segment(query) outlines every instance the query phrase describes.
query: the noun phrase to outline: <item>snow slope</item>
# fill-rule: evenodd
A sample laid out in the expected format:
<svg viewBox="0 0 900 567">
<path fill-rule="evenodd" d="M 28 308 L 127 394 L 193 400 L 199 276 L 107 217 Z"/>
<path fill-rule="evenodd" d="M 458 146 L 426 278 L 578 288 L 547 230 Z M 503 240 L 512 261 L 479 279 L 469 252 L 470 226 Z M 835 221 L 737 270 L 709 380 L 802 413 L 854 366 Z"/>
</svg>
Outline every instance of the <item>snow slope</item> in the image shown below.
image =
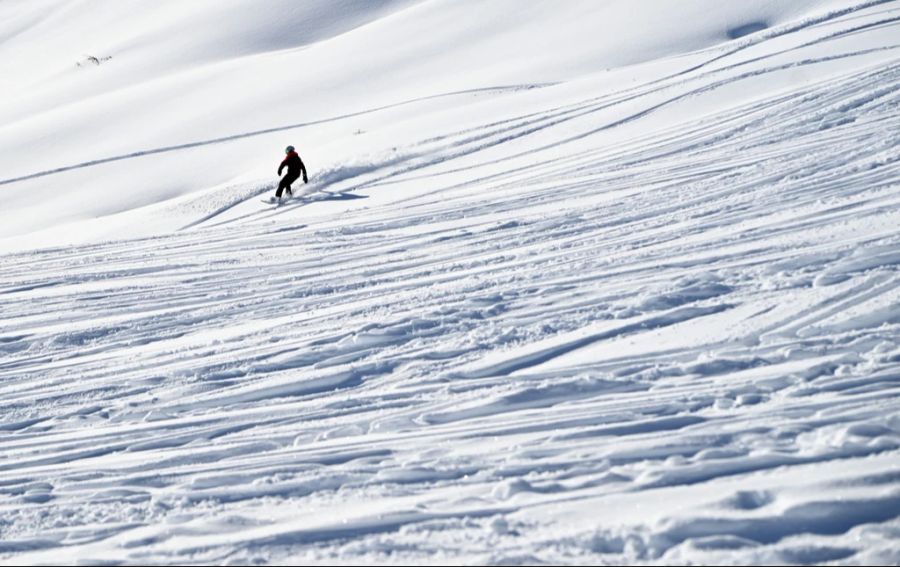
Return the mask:
<svg viewBox="0 0 900 567">
<path fill-rule="evenodd" d="M 808 563 L 895 564 L 900 562 L 900 52 L 900 1 L 606 2 L 529 3 L 496 2 L 0 2 L 0 519 L 0 562 L 347 563 Z M 302 196 L 277 208 L 259 202 L 272 191 L 280 148 L 295 144 L 312 172 Z M 109 60 L 76 66 L 85 54 Z"/>
</svg>

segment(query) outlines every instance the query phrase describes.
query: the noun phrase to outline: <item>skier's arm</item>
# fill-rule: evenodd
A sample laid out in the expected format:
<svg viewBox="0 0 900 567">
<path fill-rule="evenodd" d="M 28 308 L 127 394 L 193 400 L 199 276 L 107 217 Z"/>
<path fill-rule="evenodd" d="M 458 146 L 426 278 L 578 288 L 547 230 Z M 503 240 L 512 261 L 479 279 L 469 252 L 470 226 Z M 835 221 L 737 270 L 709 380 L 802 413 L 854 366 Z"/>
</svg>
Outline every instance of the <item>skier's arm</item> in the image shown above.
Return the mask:
<svg viewBox="0 0 900 567">
<path fill-rule="evenodd" d="M 280 176 L 283 169 L 287 164 L 287 159 L 284 159 L 279 166 L 277 174 Z"/>
<path fill-rule="evenodd" d="M 305 165 L 302 160 L 301 158 L 300 161 L 300 166 L 304 183 L 308 183 L 308 180 L 307 173 Z"/>
</svg>

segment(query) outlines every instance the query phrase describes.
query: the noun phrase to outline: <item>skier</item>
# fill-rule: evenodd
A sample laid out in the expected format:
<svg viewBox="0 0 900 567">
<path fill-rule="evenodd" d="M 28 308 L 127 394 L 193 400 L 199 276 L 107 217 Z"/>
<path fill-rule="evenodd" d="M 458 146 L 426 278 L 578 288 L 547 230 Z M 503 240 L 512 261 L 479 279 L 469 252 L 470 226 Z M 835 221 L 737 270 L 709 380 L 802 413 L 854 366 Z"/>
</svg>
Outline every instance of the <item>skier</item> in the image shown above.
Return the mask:
<svg viewBox="0 0 900 567">
<path fill-rule="evenodd" d="M 280 180 L 275 197 L 280 201 L 283 191 L 286 190 L 288 196 L 292 196 L 291 185 L 302 174 L 304 183 L 308 183 L 307 172 L 304 164 L 292 145 L 288 145 L 285 150 L 286 156 L 278 168 L 278 175 L 280 176 L 284 168 L 287 167 L 287 174 Z"/>
</svg>

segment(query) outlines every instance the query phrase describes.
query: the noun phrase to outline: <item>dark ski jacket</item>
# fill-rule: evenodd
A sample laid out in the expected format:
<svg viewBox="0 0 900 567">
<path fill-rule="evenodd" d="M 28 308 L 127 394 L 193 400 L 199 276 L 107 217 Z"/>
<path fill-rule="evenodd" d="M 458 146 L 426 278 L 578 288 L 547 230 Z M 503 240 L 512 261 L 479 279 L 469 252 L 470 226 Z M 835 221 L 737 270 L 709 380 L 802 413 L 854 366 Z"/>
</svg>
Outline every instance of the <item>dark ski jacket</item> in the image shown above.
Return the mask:
<svg viewBox="0 0 900 567">
<path fill-rule="evenodd" d="M 287 167 L 288 171 L 287 176 L 296 179 L 302 174 L 305 183 L 307 179 L 307 175 L 305 166 L 298 154 L 292 150 L 281 163 L 278 169 L 278 175 L 281 175 L 282 170 Z"/>
</svg>

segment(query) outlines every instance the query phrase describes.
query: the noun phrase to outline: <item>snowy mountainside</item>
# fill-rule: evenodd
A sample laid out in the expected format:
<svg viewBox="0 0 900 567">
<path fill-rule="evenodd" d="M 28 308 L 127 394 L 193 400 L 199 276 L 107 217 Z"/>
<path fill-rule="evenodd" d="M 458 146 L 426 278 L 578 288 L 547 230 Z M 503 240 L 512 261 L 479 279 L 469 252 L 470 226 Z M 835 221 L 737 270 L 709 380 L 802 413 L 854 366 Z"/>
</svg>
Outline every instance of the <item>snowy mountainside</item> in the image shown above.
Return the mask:
<svg viewBox="0 0 900 567">
<path fill-rule="evenodd" d="M 0 562 L 13 563 L 524 563 L 895 564 L 900 562 L 900 139 L 900 1 L 842 1 L 485 3 L 343 2 L 0 2 L 0 334 Z M 296 144 L 312 176 L 296 198 L 277 207 L 259 202 L 273 191 L 280 149 Z M 75 66 L 84 53 L 109 60 Z"/>
<path fill-rule="evenodd" d="M 439 135 L 462 120 L 474 127 L 511 108 L 540 112 L 546 104 L 497 102 L 474 120 L 485 93 L 504 93 L 602 75 L 570 96 L 549 94 L 555 104 L 632 85 L 634 71 L 643 79 L 658 73 L 660 59 L 668 69 L 685 69 L 691 64 L 676 57 L 727 41 L 730 34 L 755 23 L 776 26 L 797 17 L 825 13 L 841 3 L 799 1 L 788 3 L 728 3 L 711 10 L 707 1 L 646 0 L 637 11 L 631 1 L 522 4 L 516 0 L 496 0 L 477 7 L 454 1 L 314 1 L 158 2 L 86 0 L 57 2 L 9 2 L 0 7 L 13 23 L 0 47 L 0 85 L 5 93 L 0 112 L 0 200 L 4 212 L 0 239 L 28 234 L 27 244 L 38 242 L 37 232 L 67 225 L 66 234 L 121 236 L 123 225 L 139 236 L 175 229 L 196 219 L 196 211 L 174 215 L 166 205 L 179 198 L 237 190 L 232 203 L 260 190 L 251 180 L 271 181 L 280 149 L 291 139 L 316 173 L 338 170 L 343 178 L 353 173 L 364 155 L 377 166 L 393 151 Z M 97 66 L 76 66 L 86 55 L 110 59 Z M 147 207 L 136 222 L 118 215 Z M 642 61 L 653 68 L 642 73 L 631 68 Z M 610 76 L 606 70 L 626 67 L 623 74 Z M 210 199 L 202 195 L 198 207 L 208 206 Z M 56 242 L 53 233 L 39 242 Z"/>
</svg>

